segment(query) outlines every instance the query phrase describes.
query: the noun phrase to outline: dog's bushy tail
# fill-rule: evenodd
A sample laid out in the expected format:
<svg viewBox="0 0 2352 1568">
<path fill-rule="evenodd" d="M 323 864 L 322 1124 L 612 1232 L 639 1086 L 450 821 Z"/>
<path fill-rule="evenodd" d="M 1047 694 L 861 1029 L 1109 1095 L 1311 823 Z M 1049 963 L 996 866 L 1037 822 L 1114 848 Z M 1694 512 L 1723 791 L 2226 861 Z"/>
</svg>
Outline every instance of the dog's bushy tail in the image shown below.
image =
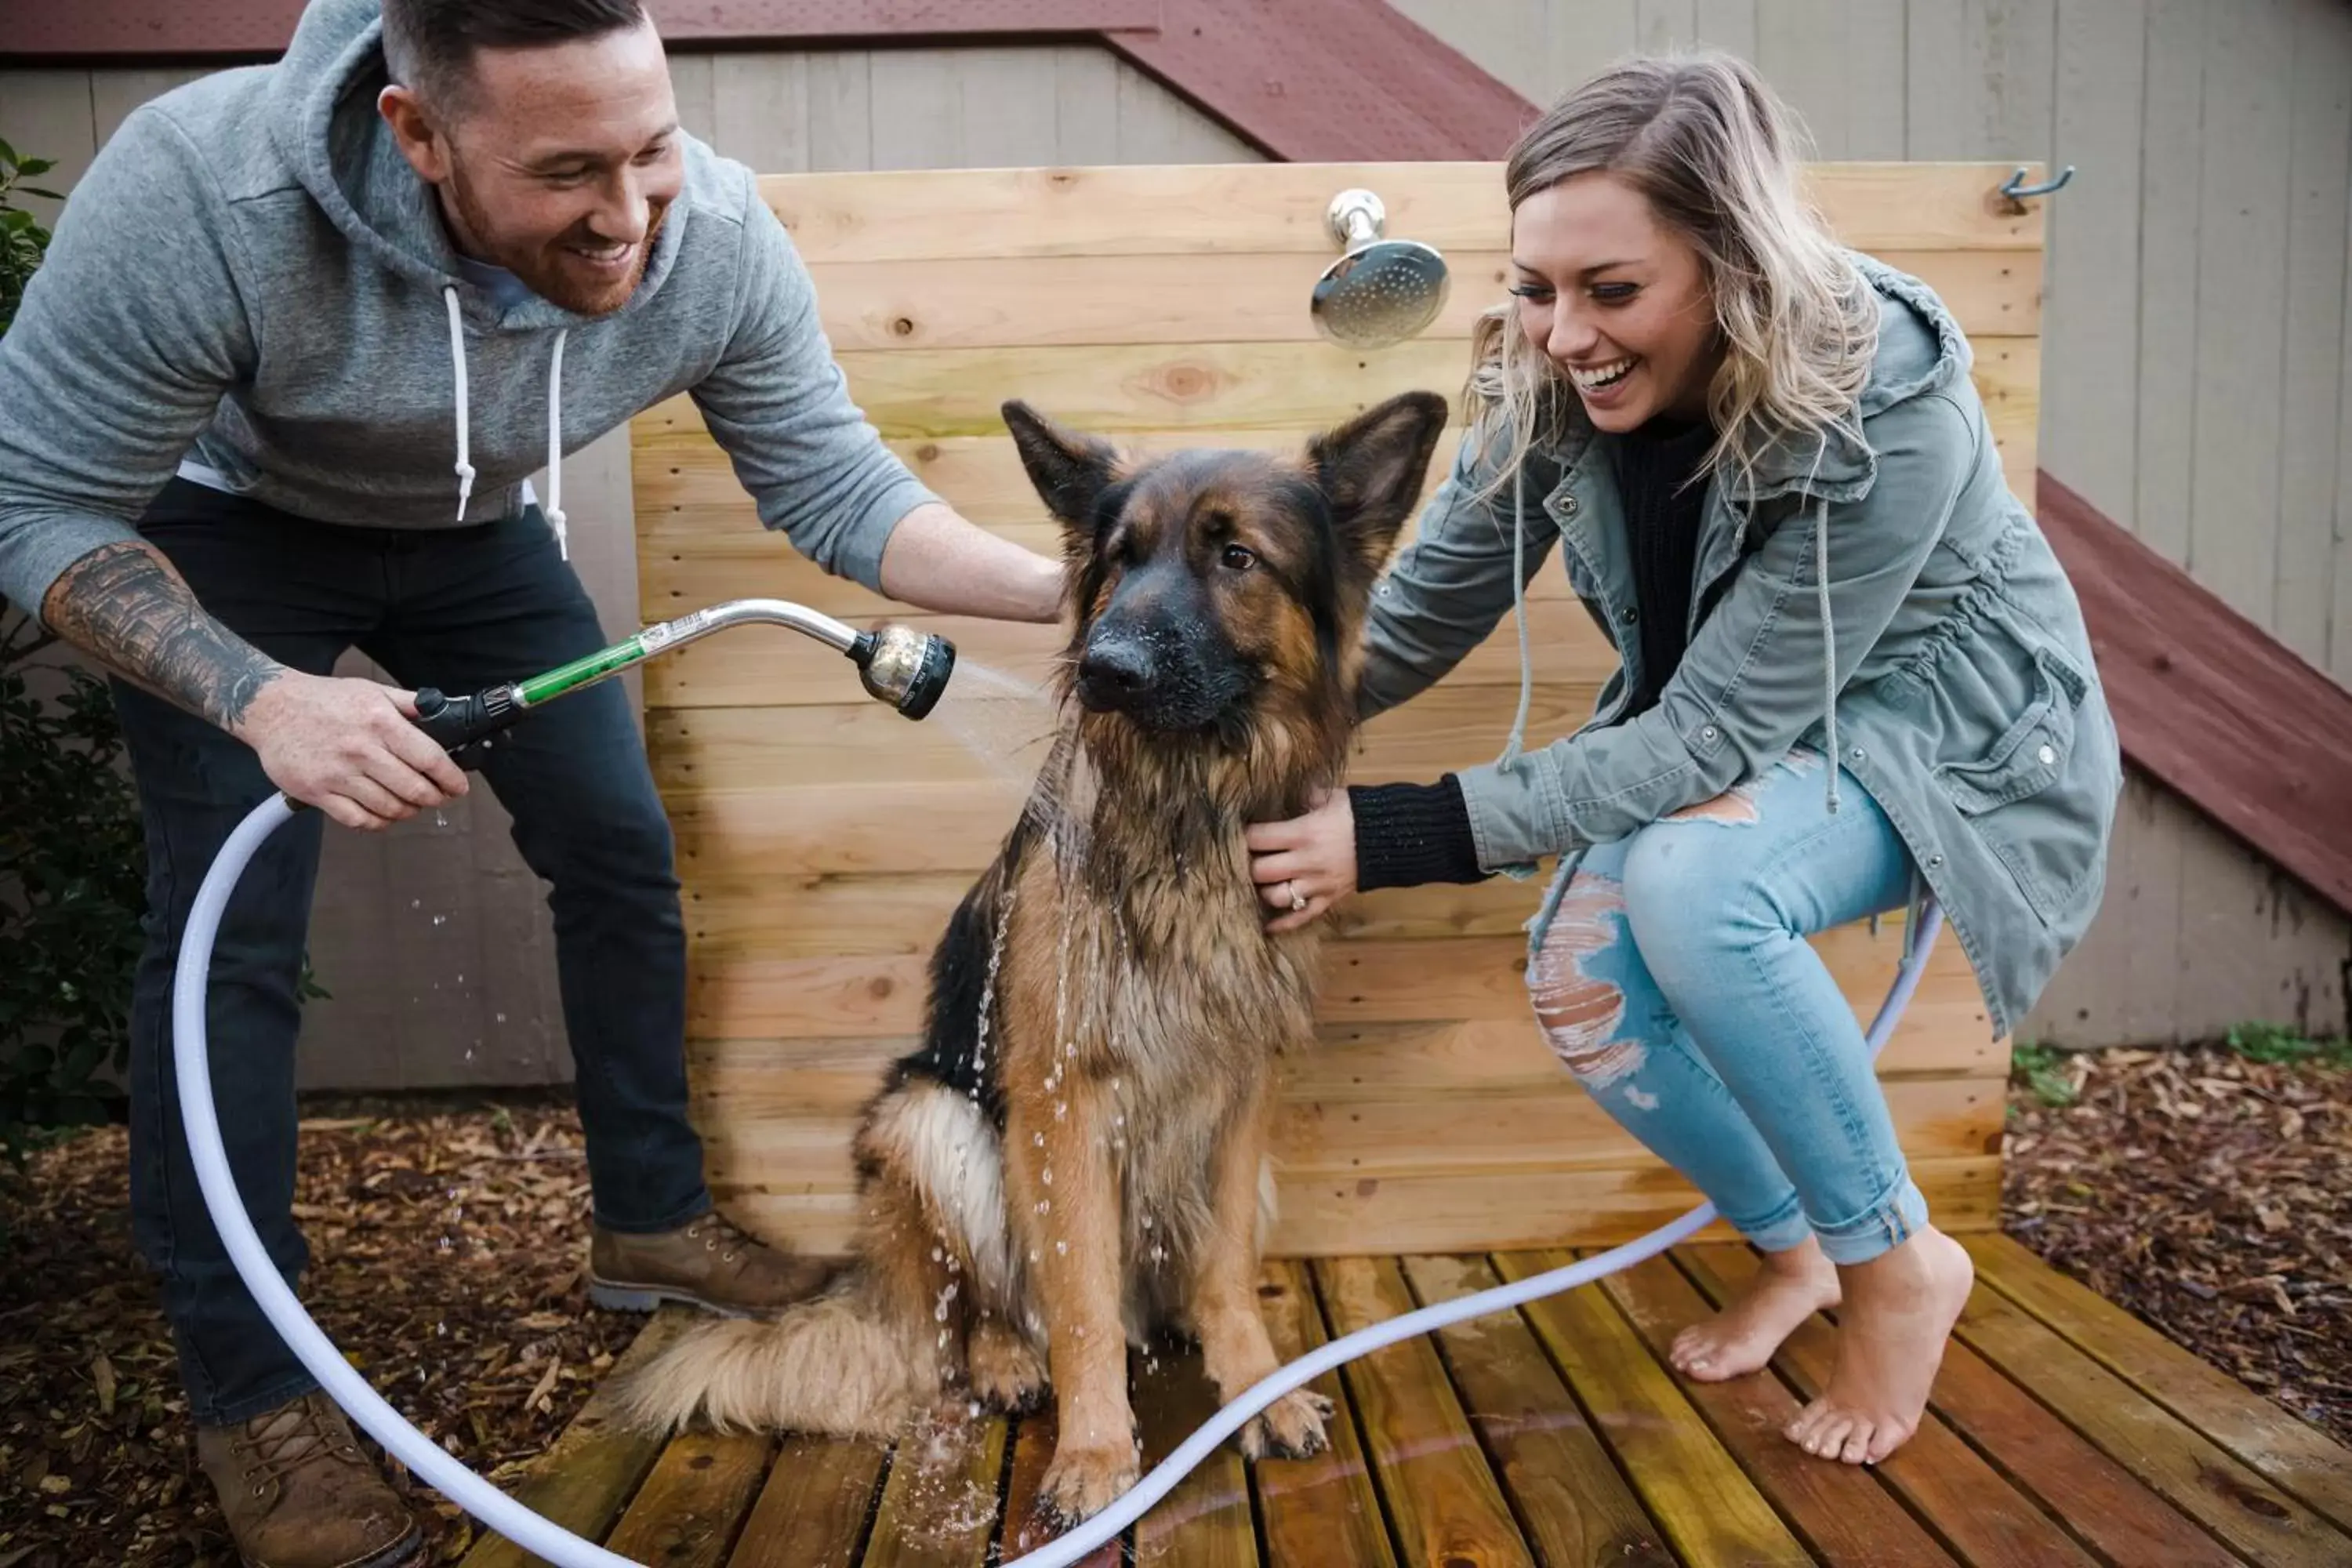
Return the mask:
<svg viewBox="0 0 2352 1568">
<path fill-rule="evenodd" d="M 889 1321 L 863 1275 L 854 1272 L 824 1296 L 793 1306 L 772 1321 L 727 1320 L 698 1325 L 645 1365 L 614 1384 L 622 1421 L 631 1426 L 673 1432 L 699 1420 L 717 1431 L 784 1430 L 835 1436 L 893 1437 L 938 1393 L 936 1363 L 912 1347 L 904 1330 Z"/>
</svg>

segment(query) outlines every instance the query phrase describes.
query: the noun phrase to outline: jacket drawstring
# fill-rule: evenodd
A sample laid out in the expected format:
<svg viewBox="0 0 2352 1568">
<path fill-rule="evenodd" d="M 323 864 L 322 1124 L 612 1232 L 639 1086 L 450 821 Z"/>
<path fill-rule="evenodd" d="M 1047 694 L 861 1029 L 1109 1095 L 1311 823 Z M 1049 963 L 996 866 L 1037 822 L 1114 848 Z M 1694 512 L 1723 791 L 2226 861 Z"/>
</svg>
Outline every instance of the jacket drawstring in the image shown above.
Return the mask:
<svg viewBox="0 0 2352 1568">
<path fill-rule="evenodd" d="M 1513 605 L 1518 642 L 1519 682 L 1517 707 L 1506 745 L 1497 760 L 1497 768 L 1508 770 L 1522 753 L 1531 700 L 1531 656 L 1524 602 L 1523 543 L 1524 534 L 1524 462 L 1514 468 L 1512 539 L 1513 550 Z"/>
<path fill-rule="evenodd" d="M 457 458 L 454 468 L 460 483 L 456 520 L 462 523 L 476 474 L 469 458 L 467 375 L 459 300 L 455 286 L 444 286 L 443 294 L 447 309 L 455 385 L 455 415 Z"/>
<path fill-rule="evenodd" d="M 561 557 L 568 563 L 568 539 L 565 516 L 561 501 L 562 423 L 561 398 L 561 379 L 563 351 L 568 330 L 559 330 L 551 354 L 549 375 L 547 468 L 548 471 L 548 495 L 546 514 L 557 539 Z"/>
<path fill-rule="evenodd" d="M 1818 600 L 1823 646 L 1823 683 L 1827 752 L 1827 808 L 1833 816 L 1841 808 L 1837 778 L 1841 758 L 1835 706 L 1838 691 L 1834 663 L 1835 647 L 1828 570 L 1827 500 L 1816 499 L 1814 526 Z"/>
</svg>

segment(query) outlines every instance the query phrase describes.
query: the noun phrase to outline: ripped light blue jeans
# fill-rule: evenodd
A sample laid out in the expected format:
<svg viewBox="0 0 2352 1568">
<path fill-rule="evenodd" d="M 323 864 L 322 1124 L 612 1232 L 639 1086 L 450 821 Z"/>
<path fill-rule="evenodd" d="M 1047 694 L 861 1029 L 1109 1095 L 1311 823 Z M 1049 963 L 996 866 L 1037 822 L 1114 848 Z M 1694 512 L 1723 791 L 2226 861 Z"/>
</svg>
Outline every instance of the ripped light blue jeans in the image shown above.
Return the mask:
<svg viewBox="0 0 2352 1568">
<path fill-rule="evenodd" d="M 1854 1011 L 1805 936 L 1904 905 L 1913 869 L 1905 845 L 1877 805 L 1849 774 L 1840 777 L 1839 811 L 1828 811 L 1821 755 L 1801 749 L 1732 791 L 1584 853 L 1564 890 L 1555 885 L 1527 974 L 1536 1016 L 1553 1050 L 1604 1110 L 1713 1201 L 1724 1218 L 1763 1250 L 1789 1250 L 1813 1234 L 1832 1262 L 1855 1265 L 1882 1254 L 1927 1225 L 1926 1201 L 1910 1176 Z"/>
</svg>

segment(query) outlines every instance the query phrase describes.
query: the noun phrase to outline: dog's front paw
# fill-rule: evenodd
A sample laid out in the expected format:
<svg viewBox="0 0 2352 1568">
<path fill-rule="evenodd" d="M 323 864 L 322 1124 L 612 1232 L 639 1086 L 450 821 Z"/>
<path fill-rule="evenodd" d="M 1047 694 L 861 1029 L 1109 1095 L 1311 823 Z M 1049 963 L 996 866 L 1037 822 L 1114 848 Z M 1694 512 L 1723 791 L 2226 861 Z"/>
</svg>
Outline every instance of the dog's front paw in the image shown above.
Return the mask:
<svg viewBox="0 0 2352 1568">
<path fill-rule="evenodd" d="M 968 1374 L 974 1395 L 989 1408 L 1005 1415 L 1023 1415 L 1037 1407 L 1048 1387 L 1047 1372 L 1026 1340 L 992 1318 L 975 1325 L 967 1344 Z"/>
<path fill-rule="evenodd" d="M 1321 1453 L 1328 1446 L 1325 1424 L 1334 1414 L 1335 1407 L 1329 1399 L 1307 1390 L 1296 1390 L 1286 1394 L 1244 1426 L 1241 1435 L 1242 1452 L 1252 1460 L 1266 1458 L 1305 1458 Z"/>
<path fill-rule="evenodd" d="M 1102 1510 L 1133 1486 L 1139 1478 L 1139 1463 L 1131 1444 L 1125 1448 L 1060 1447 L 1043 1478 L 1036 1508 L 1065 1531 Z"/>
</svg>

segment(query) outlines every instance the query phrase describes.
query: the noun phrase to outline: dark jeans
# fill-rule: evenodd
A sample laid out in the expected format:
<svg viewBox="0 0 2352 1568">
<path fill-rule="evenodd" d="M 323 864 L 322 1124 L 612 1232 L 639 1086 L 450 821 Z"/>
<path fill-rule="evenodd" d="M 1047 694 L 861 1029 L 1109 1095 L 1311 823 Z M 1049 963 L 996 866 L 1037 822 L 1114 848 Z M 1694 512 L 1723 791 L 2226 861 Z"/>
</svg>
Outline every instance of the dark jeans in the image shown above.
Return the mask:
<svg viewBox="0 0 2352 1568">
<path fill-rule="evenodd" d="M 678 1226 L 709 1207 L 699 1142 L 688 1120 L 683 1047 L 685 948 L 670 832 L 620 685 L 611 682 L 568 695 L 500 737 L 479 773 L 510 813 L 520 855 L 550 886 L 561 991 L 598 1224 L 648 1233 Z M 434 533 L 320 525 L 175 479 L 140 523 L 215 616 L 276 660 L 322 676 L 354 645 L 406 686 L 464 691 L 544 671 L 604 645 L 593 605 L 539 514 Z M 253 751 L 209 723 L 120 681 L 113 685 L 142 809 L 149 865 L 145 944 L 133 1000 L 131 1188 L 136 1241 L 162 1284 L 194 1416 L 203 1424 L 238 1422 L 315 1386 L 238 1279 L 204 1205 L 182 1129 L 170 1035 L 170 995 L 180 941 L 198 885 L 232 829 L 272 789 Z M 260 847 L 223 916 L 210 973 L 207 1023 L 214 1090 L 229 1161 L 258 1235 L 290 1287 L 309 1259 L 291 1212 L 297 1155 L 294 1054 L 300 1018 L 296 997 L 325 816 L 299 813 Z"/>
</svg>

